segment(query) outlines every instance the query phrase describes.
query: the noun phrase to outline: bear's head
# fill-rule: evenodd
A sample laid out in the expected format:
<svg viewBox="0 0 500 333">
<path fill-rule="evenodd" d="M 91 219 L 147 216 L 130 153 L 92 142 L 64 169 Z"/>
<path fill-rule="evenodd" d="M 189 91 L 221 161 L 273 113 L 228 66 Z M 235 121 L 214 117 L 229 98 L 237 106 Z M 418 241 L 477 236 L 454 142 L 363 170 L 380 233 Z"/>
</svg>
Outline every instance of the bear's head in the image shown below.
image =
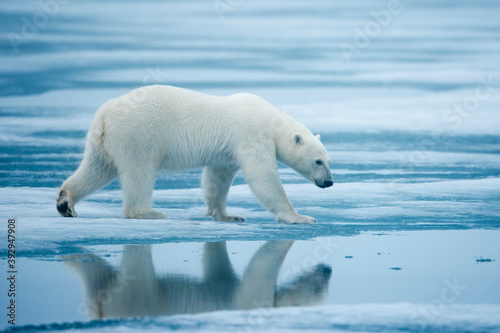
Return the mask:
<svg viewBox="0 0 500 333">
<path fill-rule="evenodd" d="M 278 148 L 278 157 L 280 161 L 291 167 L 320 188 L 326 188 L 333 185 L 333 178 L 329 167 L 330 159 L 326 149 L 320 140 L 320 135 L 315 136 L 307 130 L 306 131 L 296 132 L 291 135 L 286 135 L 281 138 L 282 144 L 282 149 Z"/>
</svg>

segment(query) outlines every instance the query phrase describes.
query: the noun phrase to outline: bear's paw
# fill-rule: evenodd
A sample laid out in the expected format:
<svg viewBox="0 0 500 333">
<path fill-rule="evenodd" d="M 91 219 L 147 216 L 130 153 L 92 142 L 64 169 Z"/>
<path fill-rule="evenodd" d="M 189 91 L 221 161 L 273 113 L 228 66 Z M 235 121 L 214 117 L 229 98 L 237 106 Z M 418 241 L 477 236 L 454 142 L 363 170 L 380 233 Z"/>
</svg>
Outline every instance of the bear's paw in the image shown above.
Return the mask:
<svg viewBox="0 0 500 333">
<path fill-rule="evenodd" d="M 313 224 L 318 223 L 316 219 L 310 216 L 298 214 L 288 214 L 286 215 L 277 217 L 278 222 L 282 222 L 292 224 Z"/>
</svg>

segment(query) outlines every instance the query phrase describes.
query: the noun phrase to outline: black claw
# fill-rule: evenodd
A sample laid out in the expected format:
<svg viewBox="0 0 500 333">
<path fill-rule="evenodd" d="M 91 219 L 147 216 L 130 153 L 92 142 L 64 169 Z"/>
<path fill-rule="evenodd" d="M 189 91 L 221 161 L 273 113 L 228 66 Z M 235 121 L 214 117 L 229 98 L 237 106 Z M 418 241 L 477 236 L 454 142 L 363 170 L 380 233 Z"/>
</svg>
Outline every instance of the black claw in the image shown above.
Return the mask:
<svg viewBox="0 0 500 333">
<path fill-rule="evenodd" d="M 58 205 L 57 204 L 57 209 L 60 213 L 64 214 L 67 213 L 68 209 L 68 202 L 64 202 L 62 203 Z"/>
<path fill-rule="evenodd" d="M 68 202 L 66 201 L 62 203 L 57 205 L 57 209 L 62 216 L 67 217 L 74 217 L 74 216 L 71 210 L 68 206 Z"/>
</svg>

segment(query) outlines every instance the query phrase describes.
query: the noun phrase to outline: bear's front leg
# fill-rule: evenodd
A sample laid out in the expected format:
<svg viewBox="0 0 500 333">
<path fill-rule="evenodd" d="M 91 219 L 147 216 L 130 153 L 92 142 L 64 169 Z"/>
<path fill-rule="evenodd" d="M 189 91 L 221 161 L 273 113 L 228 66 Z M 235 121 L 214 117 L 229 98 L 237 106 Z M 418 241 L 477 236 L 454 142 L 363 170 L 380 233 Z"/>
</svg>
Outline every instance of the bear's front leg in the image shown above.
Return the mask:
<svg viewBox="0 0 500 333">
<path fill-rule="evenodd" d="M 298 214 L 299 213 L 295 213 L 293 214 L 283 214 L 277 215 L 277 221 L 280 222 L 288 223 L 293 224 L 313 224 L 318 223 L 316 219 L 310 216 Z"/>
<path fill-rule="evenodd" d="M 249 309 L 257 307 L 270 307 L 274 306 L 275 300 L 277 278 L 282 264 L 286 256 L 294 241 L 285 240 L 266 241 L 253 256 L 244 273 L 240 284 L 237 289 L 235 296 L 236 309 Z"/>
<path fill-rule="evenodd" d="M 262 156 L 253 162 L 247 158 L 247 163 L 242 167 L 246 180 L 252 191 L 261 204 L 269 211 L 275 214 L 278 222 L 305 224 L 312 224 L 317 222 L 315 218 L 297 213 L 288 199 L 281 182 L 277 168 L 277 162 L 274 158 L 270 161 L 262 160 Z"/>
<path fill-rule="evenodd" d="M 235 215 L 229 215 L 226 210 L 227 197 L 230 187 L 239 168 L 235 166 L 220 168 L 208 166 L 203 169 L 202 180 L 202 186 L 207 207 L 208 205 L 206 216 L 212 216 L 215 221 L 238 222 L 244 222 L 245 220 L 243 217 Z"/>
</svg>

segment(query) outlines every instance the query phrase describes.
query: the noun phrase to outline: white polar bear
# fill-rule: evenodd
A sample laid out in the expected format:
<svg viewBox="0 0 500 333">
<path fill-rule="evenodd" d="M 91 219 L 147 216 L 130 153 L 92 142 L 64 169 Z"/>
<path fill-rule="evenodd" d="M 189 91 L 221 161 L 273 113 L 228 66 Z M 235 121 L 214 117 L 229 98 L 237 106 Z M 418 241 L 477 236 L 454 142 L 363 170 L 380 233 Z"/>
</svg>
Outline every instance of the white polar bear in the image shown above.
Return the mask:
<svg viewBox="0 0 500 333">
<path fill-rule="evenodd" d="M 57 209 L 62 216 L 77 217 L 74 206 L 81 199 L 106 185 L 119 175 L 124 195 L 123 208 L 124 216 L 128 218 L 159 219 L 168 216 L 152 209 L 152 197 L 155 180 L 159 170 L 176 171 L 203 167 L 202 184 L 208 209 L 206 214 L 218 221 L 245 221 L 242 217 L 230 215 L 226 212 L 226 201 L 229 189 L 237 172 L 241 167 L 246 180 L 257 199 L 269 211 L 275 214 L 278 221 L 290 223 L 313 223 L 317 221 L 312 217 L 298 214 L 286 196 L 278 174 L 277 161 L 288 165 L 321 188 L 332 187 L 333 181 L 329 166 L 330 159 L 318 136 L 314 136 L 306 127 L 255 95 L 242 93 L 224 97 L 216 97 L 177 87 L 155 85 L 140 88 L 120 97 L 106 102 L 97 112 L 87 136 L 83 160 L 77 171 L 62 184 L 57 201 Z"/>
<path fill-rule="evenodd" d="M 294 241 L 286 240 L 275 240 L 264 243 L 253 256 L 241 277 L 236 274 L 229 258 L 225 242 L 213 242 L 205 243 L 203 250 L 201 279 L 189 276 L 188 274 L 156 273 L 150 245 L 124 245 L 120 268 L 112 267 L 106 260 L 91 253 L 85 253 L 63 256 L 64 263 L 74 270 L 83 286 L 87 311 L 90 319 L 121 318 L 144 316 L 153 316 L 204 312 L 222 310 L 233 310 L 293 306 L 306 306 L 320 304 L 326 298 L 332 271 L 330 265 L 318 264 L 301 273 L 292 281 L 278 287 L 277 280 L 282 264 Z M 180 255 L 173 252 L 174 257 Z"/>
</svg>

